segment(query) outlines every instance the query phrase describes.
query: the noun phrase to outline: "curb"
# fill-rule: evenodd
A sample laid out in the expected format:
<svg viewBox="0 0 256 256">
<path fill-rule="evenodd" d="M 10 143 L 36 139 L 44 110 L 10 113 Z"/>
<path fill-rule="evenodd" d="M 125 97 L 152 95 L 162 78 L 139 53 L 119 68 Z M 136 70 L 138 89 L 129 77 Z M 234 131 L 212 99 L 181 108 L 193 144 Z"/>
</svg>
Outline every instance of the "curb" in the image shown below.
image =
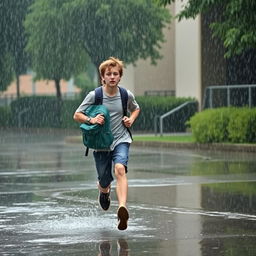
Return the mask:
<svg viewBox="0 0 256 256">
<path fill-rule="evenodd" d="M 132 145 L 134 146 L 149 147 L 170 148 L 183 149 L 204 150 L 221 151 L 238 152 L 242 152 L 255 153 L 256 151 L 256 145 L 254 144 L 235 144 L 215 143 L 209 143 L 205 144 L 197 143 L 192 143 L 166 142 L 146 141 L 133 141 Z"/>
<path fill-rule="evenodd" d="M 256 144 L 244 144 L 212 143 L 208 143 L 204 144 L 202 143 L 180 142 L 169 142 L 147 141 L 133 141 L 131 146 L 144 147 L 152 147 L 163 148 L 184 149 L 201 150 L 222 151 L 235 152 L 239 152 L 256 153 Z M 68 143 L 82 143 L 82 140 L 81 136 L 67 136 L 65 140 Z"/>
</svg>

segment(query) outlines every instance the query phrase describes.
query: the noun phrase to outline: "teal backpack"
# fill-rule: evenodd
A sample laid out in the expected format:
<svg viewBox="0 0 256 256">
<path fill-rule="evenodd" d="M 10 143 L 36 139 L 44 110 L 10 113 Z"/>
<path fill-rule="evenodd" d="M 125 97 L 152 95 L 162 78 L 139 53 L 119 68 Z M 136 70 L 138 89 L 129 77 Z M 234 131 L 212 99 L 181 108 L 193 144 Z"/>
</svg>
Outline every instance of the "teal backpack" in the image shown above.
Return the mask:
<svg viewBox="0 0 256 256">
<path fill-rule="evenodd" d="M 86 146 L 86 151 L 85 155 L 87 156 L 88 154 L 89 148 L 97 150 L 100 150 L 109 149 L 114 139 L 114 138 L 111 131 L 110 124 L 110 117 L 109 113 L 107 109 L 104 105 L 91 105 L 86 109 L 85 114 L 87 116 L 94 117 L 99 114 L 103 114 L 105 119 L 104 121 L 104 125 L 94 124 L 88 124 L 84 123 L 79 126 L 82 131 L 83 144 Z"/>
<path fill-rule="evenodd" d="M 100 150 L 101 149 L 108 149 L 112 143 L 114 139 L 111 131 L 110 124 L 110 116 L 108 111 L 106 107 L 102 105 L 103 101 L 103 95 L 102 86 L 95 88 L 95 100 L 94 105 L 89 106 L 86 110 L 85 113 L 86 116 L 94 117 L 98 114 L 103 114 L 105 118 L 104 125 L 93 124 L 84 124 L 86 123 L 80 125 L 81 131 L 82 129 L 83 142 L 86 147 L 85 157 L 88 155 L 89 148 Z M 120 92 L 122 104 L 123 111 L 123 115 L 126 116 L 127 112 L 128 94 L 126 89 L 118 86 Z M 131 131 L 127 128 L 130 135 L 132 139 Z"/>
</svg>

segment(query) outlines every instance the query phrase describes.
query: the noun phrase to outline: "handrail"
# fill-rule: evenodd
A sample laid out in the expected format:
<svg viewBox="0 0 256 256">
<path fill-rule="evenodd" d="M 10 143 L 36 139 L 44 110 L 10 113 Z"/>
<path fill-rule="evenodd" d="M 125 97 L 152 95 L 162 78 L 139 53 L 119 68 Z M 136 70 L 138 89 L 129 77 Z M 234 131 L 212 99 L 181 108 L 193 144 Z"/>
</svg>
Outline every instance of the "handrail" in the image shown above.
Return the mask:
<svg viewBox="0 0 256 256">
<path fill-rule="evenodd" d="M 256 85 L 254 84 L 243 84 L 239 85 L 215 85 L 209 86 L 205 89 L 209 88 L 210 89 L 220 89 L 235 88 L 241 88 L 256 87 Z"/>
<path fill-rule="evenodd" d="M 155 116 L 154 120 L 154 124 L 155 134 L 157 133 L 157 124 L 156 124 L 158 117 L 159 119 L 160 135 L 161 136 L 163 136 L 163 119 L 168 116 L 169 116 L 189 104 L 196 103 L 196 101 L 188 101 L 184 103 L 175 108 L 168 112 L 160 116 Z"/>
<path fill-rule="evenodd" d="M 243 84 L 241 85 L 219 85 L 209 86 L 205 88 L 205 91 L 203 103 L 203 108 L 207 107 L 206 106 L 206 102 L 207 98 L 206 95 L 207 89 L 209 92 L 209 97 L 208 101 L 209 105 L 209 108 L 213 108 L 213 90 L 219 89 L 223 90 L 227 90 L 227 106 L 230 106 L 230 93 L 232 89 L 248 89 L 248 104 L 250 108 L 252 105 L 252 88 L 256 88 L 256 85 L 254 84 Z"/>
</svg>

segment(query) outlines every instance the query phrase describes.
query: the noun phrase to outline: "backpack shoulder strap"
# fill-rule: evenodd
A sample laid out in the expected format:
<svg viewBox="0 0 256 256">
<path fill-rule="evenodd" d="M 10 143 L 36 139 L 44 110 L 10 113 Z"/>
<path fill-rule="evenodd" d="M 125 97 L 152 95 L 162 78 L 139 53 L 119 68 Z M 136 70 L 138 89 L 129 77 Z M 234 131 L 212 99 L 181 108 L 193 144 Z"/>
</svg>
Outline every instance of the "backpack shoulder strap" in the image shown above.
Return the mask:
<svg viewBox="0 0 256 256">
<path fill-rule="evenodd" d="M 122 87 L 118 87 L 119 89 L 122 103 L 123 113 L 125 117 L 127 114 L 127 109 L 128 97 L 128 93 L 126 89 Z M 94 104 L 97 105 L 101 105 L 103 101 L 103 95 L 102 86 L 95 88 L 95 100 Z"/>
<path fill-rule="evenodd" d="M 121 97 L 122 104 L 123 110 L 123 115 L 126 116 L 127 116 L 127 109 L 128 97 L 128 93 L 126 89 L 122 87 L 119 87 L 119 89 Z"/>
<path fill-rule="evenodd" d="M 121 98 L 123 110 L 123 115 L 126 116 L 127 116 L 127 112 L 128 100 L 128 93 L 126 89 L 122 87 L 119 87 Z M 131 131 L 128 127 L 127 129 L 131 137 L 131 139 L 133 139 Z"/>
<path fill-rule="evenodd" d="M 94 104 L 97 105 L 101 105 L 103 101 L 103 95 L 102 86 L 95 88 L 95 100 Z"/>
</svg>

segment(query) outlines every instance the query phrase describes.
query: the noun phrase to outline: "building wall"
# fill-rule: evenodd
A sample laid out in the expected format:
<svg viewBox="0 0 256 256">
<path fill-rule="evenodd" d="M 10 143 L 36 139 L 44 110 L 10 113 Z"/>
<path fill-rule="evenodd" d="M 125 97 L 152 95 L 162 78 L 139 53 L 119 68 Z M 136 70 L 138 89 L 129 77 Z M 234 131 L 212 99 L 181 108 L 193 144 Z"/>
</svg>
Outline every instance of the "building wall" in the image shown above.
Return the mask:
<svg viewBox="0 0 256 256">
<path fill-rule="evenodd" d="M 216 85 L 223 85 L 227 83 L 226 79 L 227 69 L 226 61 L 224 57 L 225 50 L 223 44 L 219 38 L 214 37 L 210 28 L 209 25 L 217 19 L 219 19 L 218 9 L 212 9 L 211 12 L 206 13 L 201 16 L 201 24 L 202 52 L 202 96 L 203 98 L 206 87 Z"/>
<path fill-rule="evenodd" d="M 164 29 L 164 33 L 166 41 L 162 46 L 162 48 L 160 52 L 163 57 L 157 63 L 157 65 L 152 65 L 149 60 L 139 60 L 136 64 L 136 66 L 129 65 L 125 71 L 124 77 L 122 81 L 127 88 L 131 90 L 137 95 L 144 95 L 145 91 L 150 90 L 176 90 L 176 97 L 191 97 L 196 98 L 201 105 L 202 94 L 201 89 L 202 85 L 201 78 L 201 31 L 200 16 L 194 20 L 183 20 L 179 22 L 176 20 L 171 23 L 169 27 Z M 178 0 L 169 7 L 172 16 L 176 15 L 182 8 L 184 1 Z"/>
<path fill-rule="evenodd" d="M 45 80 L 33 81 L 33 76 L 29 74 L 25 75 L 21 75 L 20 78 L 20 95 L 54 95 L 56 94 L 56 90 L 54 81 L 51 80 L 47 81 Z M 72 87 L 74 86 L 69 82 L 62 80 L 61 81 L 61 90 L 63 94 L 74 92 L 72 93 L 77 93 L 81 90 L 76 87 Z M 1 93 L 1 96 L 16 95 L 16 81 L 13 81 L 9 87 L 8 86 L 7 90 Z"/>
<path fill-rule="evenodd" d="M 134 93 L 135 93 L 135 88 L 136 84 L 135 82 L 134 67 L 133 65 L 129 65 L 127 66 L 126 66 L 124 70 L 122 80 L 121 78 L 120 86 L 122 86 L 126 88 L 127 89 L 128 89 Z"/>
<path fill-rule="evenodd" d="M 135 66 L 131 65 L 128 65 L 124 72 L 124 76 L 122 82 L 124 86 L 132 91 L 137 95 L 144 95 L 145 91 L 150 90 L 154 91 L 157 90 L 175 90 L 175 49 L 174 45 L 175 41 L 175 24 L 173 23 L 164 29 L 165 42 L 162 45 L 160 52 L 162 59 L 158 60 L 156 65 L 152 65 L 150 59 L 142 60 L 138 60 Z M 174 6 L 168 8 L 173 16 L 174 13 Z"/>
<path fill-rule="evenodd" d="M 175 69 L 175 73 L 176 97 L 195 97 L 201 104 L 201 38 L 200 17 L 198 17 L 194 21 L 193 19 L 183 20 L 179 22 L 176 19 L 175 24 L 176 31 L 175 36 L 175 52 L 176 56 Z M 183 6 L 185 1 L 176 1 L 175 8 L 175 14 L 179 13 Z"/>
</svg>

